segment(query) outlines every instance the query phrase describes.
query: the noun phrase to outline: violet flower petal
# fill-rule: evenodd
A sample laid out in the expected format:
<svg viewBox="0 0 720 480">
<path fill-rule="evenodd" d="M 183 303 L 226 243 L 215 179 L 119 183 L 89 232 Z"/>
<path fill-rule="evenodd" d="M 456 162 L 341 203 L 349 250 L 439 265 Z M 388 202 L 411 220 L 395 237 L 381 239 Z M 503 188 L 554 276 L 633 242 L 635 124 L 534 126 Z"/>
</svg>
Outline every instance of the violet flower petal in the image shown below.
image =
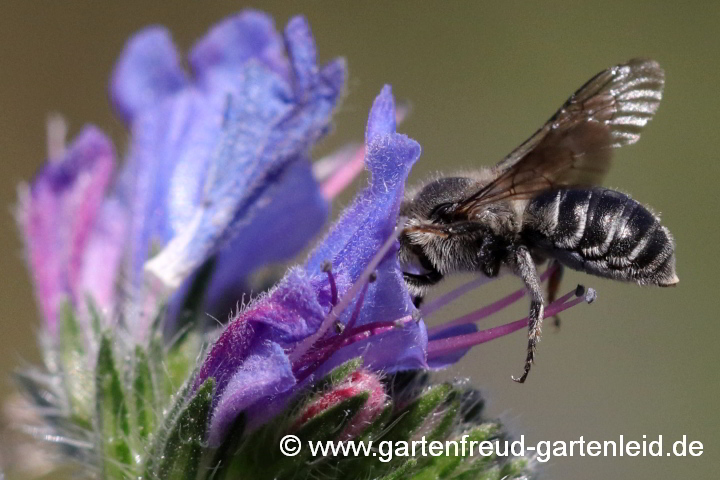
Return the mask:
<svg viewBox="0 0 720 480">
<path fill-rule="evenodd" d="M 331 274 L 339 292 L 348 292 L 371 262 L 378 262 L 377 256 L 395 228 L 399 208 L 404 192 L 404 183 L 411 167 L 420 155 L 420 145 L 404 136 L 394 133 L 394 121 L 388 121 L 387 116 L 395 116 L 390 88 L 386 86 L 376 101 L 370 116 L 367 163 L 372 175 L 371 183 L 347 211 L 311 256 L 306 269 L 294 269 L 268 294 L 255 301 L 227 326 L 209 352 L 194 382 L 195 389 L 211 376 L 217 381 L 217 398 L 238 398 L 219 414 L 211 427 L 210 438 L 219 441 L 240 412 L 246 408 L 253 412 L 258 409 L 252 406 L 259 398 L 253 394 L 252 402 L 246 400 L 244 375 L 245 365 L 260 345 L 277 345 L 287 349 L 297 348 L 317 333 L 333 306 L 331 288 L 327 273 L 319 264 L 329 259 L 333 266 Z M 277 379 L 267 377 L 262 381 L 263 407 L 272 404 L 272 411 L 282 407 L 296 389 L 285 369 L 288 357 L 293 359 L 289 366 L 295 374 L 292 381 L 305 385 L 343 361 L 361 355 L 366 364 L 375 369 L 390 372 L 406 369 L 426 367 L 427 333 L 423 321 L 406 323 L 402 328 L 392 328 L 347 345 L 341 341 L 333 346 L 333 336 L 318 338 L 326 344 L 328 358 L 323 361 L 324 350 L 309 351 L 287 355 L 284 350 L 266 353 L 276 358 L 264 360 L 271 366 L 278 362 L 284 366 L 270 371 Z M 355 322 L 358 326 L 372 322 L 386 322 L 391 326 L 393 320 L 411 315 L 415 310 L 404 282 L 395 255 L 395 245 L 377 265 L 375 281 L 369 284 Z M 352 303 L 340 316 L 340 321 L 348 323 L 355 309 Z"/>
<path fill-rule="evenodd" d="M 295 380 L 290 363 L 282 348 L 277 343 L 271 342 L 258 344 L 253 352 L 247 356 L 229 381 L 223 392 L 217 396 L 210 423 L 208 439 L 210 445 L 218 447 L 240 413 L 261 399 L 266 399 L 290 390 L 295 384 Z"/>
<path fill-rule="evenodd" d="M 404 135 L 395 133 L 394 104 L 390 86 L 385 86 L 373 105 L 368 123 L 367 131 L 369 135 L 366 141 L 366 164 L 371 173 L 370 184 L 345 211 L 326 237 L 312 253 L 307 261 L 306 268 L 312 272 L 320 272 L 322 264 L 326 261 L 331 261 L 335 269 L 347 271 L 351 279 L 357 278 L 374 254 L 387 238 L 395 227 L 400 204 L 404 194 L 404 185 L 411 167 L 420 155 L 421 149 L 418 143 Z"/>
<path fill-rule="evenodd" d="M 205 294 L 206 309 L 212 313 L 224 317 L 234 308 L 238 300 L 238 292 L 247 291 L 247 272 L 251 272 L 261 266 L 276 262 L 289 260 L 307 246 L 308 240 L 314 236 L 325 223 L 329 214 L 329 206 L 321 194 L 314 177 L 310 163 L 306 160 L 299 160 L 288 167 L 276 184 L 270 187 L 264 198 L 257 202 L 259 206 L 255 214 L 228 245 L 218 252 L 212 279 Z"/>
<path fill-rule="evenodd" d="M 139 112 L 148 108 L 168 96 L 186 86 L 187 78 L 180 64 L 180 58 L 168 31 L 162 27 L 149 27 L 132 37 L 124 49 L 112 75 L 110 91 L 113 105 L 118 114 L 129 125 Z"/>
<path fill-rule="evenodd" d="M 242 79 L 242 71 L 249 60 L 255 59 L 289 83 L 291 79 L 290 66 L 286 56 L 282 37 L 276 30 L 272 17 L 260 11 L 248 10 L 232 16 L 215 25 L 193 48 L 189 55 L 189 62 L 200 83 L 206 91 L 216 90 L 218 86 L 223 86 L 235 84 Z M 220 85 L 212 85 L 215 81 Z"/>
<path fill-rule="evenodd" d="M 328 129 L 329 117 L 344 86 L 345 68 L 343 61 L 332 61 L 319 70 L 315 63 L 315 47 L 307 21 L 300 16 L 290 21 L 284 35 L 290 60 L 284 57 L 282 39 L 275 31 L 270 17 L 257 12 L 245 12 L 227 20 L 211 30 L 192 52 L 191 62 L 198 80 L 196 86 L 189 86 L 136 115 L 133 124 L 133 143 L 128 167 L 131 171 L 127 197 L 133 205 L 131 284 L 138 288 L 141 284 L 143 267 L 153 248 L 164 248 L 163 252 L 146 267 L 169 288 L 177 288 L 197 266 L 241 234 L 251 241 L 262 222 L 254 216 L 259 213 L 258 203 L 273 200 L 281 211 L 281 199 L 272 200 L 268 193 L 294 163 L 305 159 L 310 148 Z M 313 222 L 297 222 L 290 230 L 298 241 L 307 241 L 313 233 L 309 227 L 322 224 L 315 219 L 327 215 L 328 206 L 318 201 L 314 193 L 320 187 L 303 176 L 294 182 L 310 190 L 298 196 L 308 200 L 304 203 L 293 203 L 288 198 L 284 208 L 306 211 Z M 269 254 L 270 258 L 288 258 L 289 247 Z M 236 272 L 236 278 L 244 278 L 250 271 Z M 292 169 L 300 174 L 306 173 L 301 169 Z"/>
<path fill-rule="evenodd" d="M 301 269 L 296 268 L 291 270 L 267 295 L 254 301 L 248 309 L 241 313 L 231 322 L 212 346 L 195 380 L 195 388 L 199 387 L 207 378 L 214 377 L 216 381 L 216 393 L 221 395 L 229 380 L 241 366 L 256 344 L 269 340 L 278 343 L 289 344 L 304 338 L 317 329 L 325 313 L 315 297 L 315 288 Z"/>
<path fill-rule="evenodd" d="M 307 263 L 307 269 L 311 272 L 319 272 L 323 262 L 330 261 L 338 274 L 347 276 L 350 281 L 354 282 L 396 226 L 398 210 L 404 196 L 404 185 L 411 167 L 419 157 L 421 150 L 419 144 L 405 136 L 395 133 L 395 113 L 394 102 L 390 87 L 386 85 L 375 101 L 370 112 L 366 134 L 366 163 L 371 173 L 370 184 L 356 199 L 333 228 L 330 233 L 311 255 Z M 400 271 L 393 249 L 392 254 L 378 266 L 376 281 L 369 286 L 356 325 L 361 325 L 374 321 L 391 321 L 412 314 L 415 310 Z M 425 349 L 427 336 L 424 324 L 420 323 L 405 326 L 402 330 L 394 330 L 368 339 L 365 346 L 352 347 L 357 352 L 364 347 L 366 363 L 391 371 L 414 368 L 425 364 Z M 394 351 L 395 359 L 386 357 L 383 344 L 393 344 L 400 343 L 404 346 Z M 344 357 L 339 353 L 328 362 L 327 368 L 331 368 Z M 340 322 L 347 323 L 353 313 L 350 307 L 340 318 Z M 393 337 L 403 338 L 404 342 L 394 342 Z"/>
</svg>

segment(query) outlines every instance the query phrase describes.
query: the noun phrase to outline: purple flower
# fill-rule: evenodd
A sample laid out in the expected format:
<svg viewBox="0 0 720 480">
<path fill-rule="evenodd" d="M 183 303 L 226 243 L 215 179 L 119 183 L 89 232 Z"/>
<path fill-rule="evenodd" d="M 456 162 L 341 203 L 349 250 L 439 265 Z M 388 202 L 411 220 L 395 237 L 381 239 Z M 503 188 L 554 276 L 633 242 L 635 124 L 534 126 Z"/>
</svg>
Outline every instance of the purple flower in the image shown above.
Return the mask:
<svg viewBox="0 0 720 480">
<path fill-rule="evenodd" d="M 395 133 L 395 110 L 390 88 L 386 87 L 376 100 L 371 111 L 366 134 L 366 163 L 372 176 L 369 186 L 360 194 L 311 255 L 305 267 L 292 269 L 279 284 L 234 319 L 213 346 L 195 381 L 196 387 L 211 375 L 216 381 L 216 404 L 211 425 L 210 442 L 217 444 L 240 412 L 253 407 L 260 399 L 275 397 L 274 405 L 265 404 L 248 418 L 258 423 L 279 410 L 297 387 L 307 384 L 348 359 L 362 355 L 366 368 L 389 372 L 406 369 L 425 368 L 426 333 L 424 323 L 413 320 L 414 308 L 399 270 L 395 254 L 397 243 L 395 234 L 398 210 L 404 194 L 404 184 L 411 167 L 420 155 L 420 146 L 406 136 Z"/>
<path fill-rule="evenodd" d="M 209 438 L 211 445 L 219 445 L 239 415 L 245 413 L 249 428 L 257 427 L 282 410 L 293 395 L 345 361 L 360 356 L 369 371 L 390 373 L 403 370 L 441 368 L 455 362 L 472 346 L 527 327 L 527 318 L 494 329 L 478 332 L 475 323 L 523 297 L 523 289 L 485 308 L 428 331 L 412 302 L 396 259 L 398 210 L 404 194 L 404 185 L 410 169 L 420 154 L 420 146 L 406 136 L 395 133 L 395 106 L 389 87 L 385 87 L 376 99 L 370 112 L 365 139 L 365 162 L 371 174 L 370 182 L 312 253 L 304 267 L 294 268 L 266 295 L 256 300 L 234 318 L 212 347 L 194 381 L 195 389 L 211 376 L 217 381 Z M 421 314 L 426 317 L 480 282 L 476 281 L 429 304 Z M 547 307 L 549 316 L 587 299 L 575 299 L 576 293 L 572 292 Z"/>
<path fill-rule="evenodd" d="M 317 67 L 315 46 L 308 24 L 302 16 L 291 19 L 282 36 L 275 29 L 272 19 L 263 13 L 247 11 L 225 19 L 196 44 L 189 54 L 190 73 L 185 71 L 167 30 L 153 26 L 135 35 L 127 45 L 112 75 L 111 89 L 112 105 L 131 131 L 128 159 L 109 197 L 114 158 L 112 144 L 96 129 L 85 129 L 68 150 L 39 173 L 21 202 L 19 213 L 37 292 L 49 329 L 54 330 L 59 305 L 66 297 L 82 310 L 83 296 L 88 293 L 109 314 L 115 304 L 115 289 L 120 278 L 127 303 L 120 306 L 125 321 L 137 339 L 143 338 L 155 301 L 175 291 L 171 302 L 178 305 L 198 268 L 213 257 L 215 267 L 206 296 L 207 310 L 231 297 L 230 307 L 241 297 L 248 274 L 263 264 L 288 259 L 300 251 L 325 223 L 330 207 L 314 176 L 310 159 L 310 149 L 328 131 L 331 115 L 343 91 L 346 74 L 344 60 L 338 59 Z M 148 291 L 147 278 L 161 290 Z"/>
</svg>

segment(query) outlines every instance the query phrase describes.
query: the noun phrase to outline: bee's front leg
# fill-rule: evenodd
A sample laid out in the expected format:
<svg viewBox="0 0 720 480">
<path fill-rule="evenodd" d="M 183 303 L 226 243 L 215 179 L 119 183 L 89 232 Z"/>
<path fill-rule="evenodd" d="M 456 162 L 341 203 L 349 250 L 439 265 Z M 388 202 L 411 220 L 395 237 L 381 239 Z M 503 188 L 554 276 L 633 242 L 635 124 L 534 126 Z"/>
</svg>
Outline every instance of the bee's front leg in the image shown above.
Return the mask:
<svg viewBox="0 0 720 480">
<path fill-rule="evenodd" d="M 515 382 L 524 383 L 529 373 L 534 360 L 536 346 L 540 339 L 544 310 L 544 301 L 541 286 L 533 259 L 527 247 L 521 245 L 511 249 L 510 262 L 515 274 L 521 277 L 531 298 L 528 328 L 528 338 L 527 355 L 523 374 L 519 378 L 511 377 Z"/>
</svg>

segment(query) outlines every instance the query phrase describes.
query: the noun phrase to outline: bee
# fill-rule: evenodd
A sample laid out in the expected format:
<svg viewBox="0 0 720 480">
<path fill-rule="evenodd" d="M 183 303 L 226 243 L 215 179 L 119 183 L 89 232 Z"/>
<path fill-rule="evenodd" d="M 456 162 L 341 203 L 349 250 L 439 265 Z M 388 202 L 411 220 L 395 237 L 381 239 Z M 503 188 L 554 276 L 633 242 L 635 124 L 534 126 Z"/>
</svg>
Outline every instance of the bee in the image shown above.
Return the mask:
<svg viewBox="0 0 720 480">
<path fill-rule="evenodd" d="M 599 186 L 609 167 L 613 148 L 634 144 L 658 108 L 664 87 L 664 71 L 654 60 L 634 59 L 600 72 L 573 94 L 566 102 L 538 131 L 495 166 L 464 175 L 436 178 L 407 196 L 402 205 L 400 215 L 407 218 L 399 242 L 398 258 L 409 290 L 419 303 L 430 287 L 454 272 L 477 272 L 493 278 L 508 270 L 521 278 L 530 296 L 527 354 L 523 374 L 513 381 L 523 383 L 529 374 L 540 337 L 545 304 L 536 266 L 551 259 L 557 266 L 549 281 L 548 296 L 550 301 L 555 300 L 563 266 L 598 276 L 645 285 L 674 286 L 679 282 L 675 269 L 674 241 L 669 231 L 653 212 L 626 194 Z"/>
</svg>

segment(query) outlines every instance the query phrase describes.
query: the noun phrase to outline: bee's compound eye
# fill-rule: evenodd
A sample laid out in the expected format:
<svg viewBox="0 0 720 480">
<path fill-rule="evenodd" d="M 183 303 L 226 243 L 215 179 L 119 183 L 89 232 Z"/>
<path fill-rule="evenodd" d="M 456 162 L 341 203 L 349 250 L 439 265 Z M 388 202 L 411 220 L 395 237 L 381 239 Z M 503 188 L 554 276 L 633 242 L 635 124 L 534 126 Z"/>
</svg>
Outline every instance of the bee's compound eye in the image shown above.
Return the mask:
<svg viewBox="0 0 720 480">
<path fill-rule="evenodd" d="M 454 208 L 454 204 L 450 203 L 443 203 L 433 208 L 429 217 L 433 220 L 439 220 L 441 221 L 447 219 L 451 216 L 453 208 Z"/>
</svg>

